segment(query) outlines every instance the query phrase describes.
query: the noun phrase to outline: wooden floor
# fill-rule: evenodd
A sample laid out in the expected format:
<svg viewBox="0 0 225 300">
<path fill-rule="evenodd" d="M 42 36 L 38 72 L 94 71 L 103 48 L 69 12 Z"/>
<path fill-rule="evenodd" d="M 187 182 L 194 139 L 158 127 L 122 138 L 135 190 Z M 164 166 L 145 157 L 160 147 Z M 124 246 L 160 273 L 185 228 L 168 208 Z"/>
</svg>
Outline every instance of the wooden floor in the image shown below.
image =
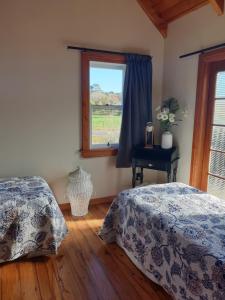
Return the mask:
<svg viewBox="0 0 225 300">
<path fill-rule="evenodd" d="M 77 300 L 92 300 L 99 299 L 110 300 L 114 299 L 129 300 L 139 300 L 143 299 L 156 300 L 167 300 L 171 299 L 161 288 L 146 278 L 131 262 L 121 249 L 115 245 L 106 245 L 96 234 L 109 206 L 101 203 L 101 205 L 92 206 L 88 215 L 83 218 L 72 218 L 67 212 L 65 215 L 69 229 L 69 233 L 62 245 L 57 256 L 50 258 L 41 258 L 34 260 L 13 262 L 0 265 L 0 299 L 5 300 L 34 300 L 38 299 L 49 300 L 63 299 L 68 300 L 72 299 Z"/>
</svg>

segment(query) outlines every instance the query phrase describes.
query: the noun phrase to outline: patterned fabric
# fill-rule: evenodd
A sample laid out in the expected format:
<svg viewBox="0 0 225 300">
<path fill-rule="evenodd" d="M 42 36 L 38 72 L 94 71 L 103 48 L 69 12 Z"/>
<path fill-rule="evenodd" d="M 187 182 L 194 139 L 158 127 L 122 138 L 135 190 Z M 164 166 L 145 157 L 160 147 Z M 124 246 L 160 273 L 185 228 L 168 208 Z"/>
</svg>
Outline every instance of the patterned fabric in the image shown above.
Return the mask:
<svg viewBox="0 0 225 300">
<path fill-rule="evenodd" d="M 107 242 L 115 242 L 122 247 L 136 266 L 152 280 L 160 285 L 177 300 L 225 300 L 225 201 L 181 183 L 168 183 L 170 184 L 155 185 L 128 190 L 121 192 L 111 205 L 99 234 Z"/>
<path fill-rule="evenodd" d="M 0 262 L 10 261 L 22 256 L 26 255 L 29 257 L 43 255 L 55 254 L 60 244 L 67 232 L 65 221 L 56 201 L 46 181 L 40 177 L 24 177 L 22 178 L 14 177 L 7 179 L 0 179 Z"/>
</svg>

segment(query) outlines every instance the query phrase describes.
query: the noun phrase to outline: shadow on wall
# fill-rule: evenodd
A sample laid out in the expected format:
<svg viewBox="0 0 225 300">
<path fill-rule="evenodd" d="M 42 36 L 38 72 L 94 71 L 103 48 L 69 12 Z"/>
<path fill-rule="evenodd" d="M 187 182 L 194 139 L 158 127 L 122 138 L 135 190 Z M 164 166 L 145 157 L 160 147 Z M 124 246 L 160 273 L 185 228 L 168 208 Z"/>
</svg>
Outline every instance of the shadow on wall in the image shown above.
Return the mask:
<svg viewBox="0 0 225 300">
<path fill-rule="evenodd" d="M 67 199 L 66 192 L 66 188 L 68 180 L 67 174 L 66 176 L 60 177 L 57 178 L 52 180 L 49 182 L 48 183 L 56 198 L 58 203 L 68 203 L 69 201 L 69 199 Z"/>
</svg>

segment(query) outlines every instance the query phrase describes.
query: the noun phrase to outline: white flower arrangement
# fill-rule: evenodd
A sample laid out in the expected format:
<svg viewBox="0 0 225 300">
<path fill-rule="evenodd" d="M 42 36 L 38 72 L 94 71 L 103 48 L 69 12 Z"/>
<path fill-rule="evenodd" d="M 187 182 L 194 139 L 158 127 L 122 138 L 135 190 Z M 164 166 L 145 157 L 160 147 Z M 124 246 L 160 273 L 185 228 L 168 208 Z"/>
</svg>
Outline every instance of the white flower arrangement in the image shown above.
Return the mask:
<svg viewBox="0 0 225 300">
<path fill-rule="evenodd" d="M 159 119 L 161 129 L 164 131 L 168 131 L 172 126 L 177 126 L 178 124 L 177 122 L 183 120 L 177 119 L 177 114 L 180 109 L 180 107 L 178 101 L 174 98 L 170 98 L 164 101 L 163 101 L 162 105 L 157 107 L 156 110 L 158 112 L 156 117 L 158 121 Z M 187 111 L 185 110 L 182 111 L 184 117 L 188 116 L 187 115 Z"/>
</svg>

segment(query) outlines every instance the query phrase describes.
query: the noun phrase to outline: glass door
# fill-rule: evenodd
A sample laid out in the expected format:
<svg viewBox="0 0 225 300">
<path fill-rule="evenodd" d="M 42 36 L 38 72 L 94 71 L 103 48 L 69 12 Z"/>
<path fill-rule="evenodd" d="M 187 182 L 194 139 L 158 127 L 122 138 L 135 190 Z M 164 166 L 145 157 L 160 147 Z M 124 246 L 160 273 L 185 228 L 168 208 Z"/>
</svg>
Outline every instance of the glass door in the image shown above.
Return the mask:
<svg viewBox="0 0 225 300">
<path fill-rule="evenodd" d="M 208 118 L 207 123 L 208 129 L 206 133 L 205 156 L 204 158 L 203 169 L 205 166 L 206 170 L 205 175 L 203 179 L 207 188 L 207 192 L 225 200 L 225 62 L 220 62 L 213 67 L 209 86 L 210 92 L 210 99 L 208 109 Z"/>
</svg>

